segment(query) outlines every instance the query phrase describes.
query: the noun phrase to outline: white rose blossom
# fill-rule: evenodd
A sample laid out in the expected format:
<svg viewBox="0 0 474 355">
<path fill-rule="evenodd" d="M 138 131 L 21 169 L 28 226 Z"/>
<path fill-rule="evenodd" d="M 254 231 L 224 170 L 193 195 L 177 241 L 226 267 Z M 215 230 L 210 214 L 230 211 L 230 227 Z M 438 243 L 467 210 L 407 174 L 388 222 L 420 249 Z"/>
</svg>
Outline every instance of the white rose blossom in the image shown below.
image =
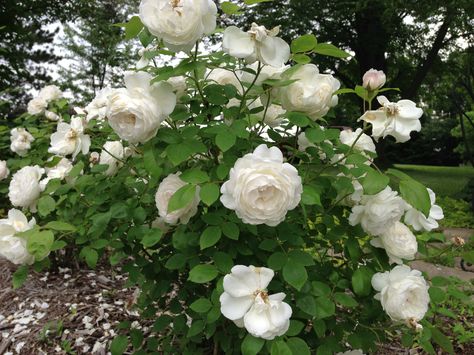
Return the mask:
<svg viewBox="0 0 474 355">
<path fill-rule="evenodd" d="M 40 97 L 36 97 L 28 102 L 27 107 L 27 112 L 31 115 L 39 115 L 44 113 L 47 108 L 48 104 L 48 102 L 42 98 Z"/>
<path fill-rule="evenodd" d="M 398 265 L 389 272 L 377 273 L 372 277 L 372 285 L 375 290 L 379 292 L 374 297 L 380 301 L 384 310 L 393 321 L 404 321 L 411 320 L 418 321 L 422 319 L 427 311 L 430 299 L 428 292 L 429 287 L 422 275 L 420 271 L 411 269 L 405 265 Z"/>
<path fill-rule="evenodd" d="M 405 215 L 404 219 L 406 223 L 410 225 L 417 231 L 430 231 L 439 227 L 438 220 L 444 219 L 444 214 L 442 208 L 435 204 L 436 200 L 436 196 L 433 190 L 429 188 L 427 188 L 430 197 L 431 207 L 427 218 L 422 212 L 417 210 L 410 205 L 408 210 Z"/>
<path fill-rule="evenodd" d="M 376 148 L 374 143 L 371 137 L 362 132 L 362 128 L 357 128 L 355 132 L 350 129 L 345 129 L 340 132 L 340 142 L 351 147 L 354 143 L 354 149 L 364 152 L 364 151 L 369 152 L 376 153 Z"/>
<path fill-rule="evenodd" d="M 174 193 L 187 184 L 187 183 L 179 178 L 180 172 L 176 174 L 170 174 L 160 183 L 155 196 L 155 200 L 159 215 L 165 223 L 173 225 L 180 223 L 181 224 L 187 224 L 191 218 L 197 213 L 198 207 L 200 200 L 199 193 L 200 189 L 197 187 L 194 199 L 186 206 L 182 208 L 168 213 L 168 205 L 170 200 Z"/>
<path fill-rule="evenodd" d="M 172 91 L 171 85 L 165 82 L 160 82 L 156 84 L 150 85 L 152 78 L 150 74 L 143 72 L 126 72 L 124 78 L 126 88 L 116 89 L 108 98 L 107 115 L 109 124 L 121 139 L 125 140 L 133 144 L 146 142 L 155 136 L 161 123 L 167 116 L 173 112 L 176 104 L 176 96 Z"/>
<path fill-rule="evenodd" d="M 263 81 L 270 79 L 278 80 L 281 79 L 281 74 L 291 67 L 287 65 L 280 67 L 274 67 L 269 65 L 265 65 L 261 67 L 260 72 L 257 78 L 255 79 L 255 74 L 247 71 L 241 70 L 241 81 L 249 84 L 255 81 L 255 85 L 262 85 Z M 246 67 L 252 70 L 257 74 L 258 68 L 258 63 L 254 63 Z"/>
<path fill-rule="evenodd" d="M 255 114 L 259 119 L 269 126 L 273 128 L 280 126 L 285 120 L 284 116 L 286 112 L 280 105 L 270 103 L 266 109 L 266 104 L 263 104 L 259 97 L 249 105 L 249 109 L 253 109 L 255 108 L 262 107 L 262 110 Z"/>
<path fill-rule="evenodd" d="M 204 36 L 213 33 L 216 27 L 217 8 L 215 4 L 212 0 L 142 0 L 140 4 L 139 11 L 140 18 L 143 23 L 153 35 L 163 40 L 166 46 L 173 51 L 187 51 L 191 50 L 198 40 Z"/>
<path fill-rule="evenodd" d="M 11 143 L 10 147 L 11 151 L 15 152 L 20 156 L 26 156 L 27 152 L 31 149 L 31 144 L 35 139 L 25 128 L 19 127 L 17 128 L 13 128 L 10 133 L 10 137 Z"/>
<path fill-rule="evenodd" d="M 123 164 L 121 160 L 124 158 L 124 147 L 120 141 L 107 141 L 104 145 L 102 150 L 100 154 L 99 164 L 103 164 L 108 165 L 108 169 L 104 172 L 108 176 L 112 176 L 116 174 L 119 169 Z"/>
<path fill-rule="evenodd" d="M 262 26 L 252 23 L 251 29 L 246 33 L 237 27 L 233 26 L 227 27 L 224 32 L 223 39 L 223 50 L 233 57 L 245 59 L 250 64 L 258 61 L 265 65 L 269 65 L 278 68 L 282 67 L 289 60 L 290 54 L 290 47 L 283 39 L 276 37 L 279 32 L 279 26 L 269 30 Z"/>
<path fill-rule="evenodd" d="M 244 223 L 257 225 L 264 224 L 271 226 L 276 226 L 284 220 L 288 210 L 294 209 L 300 202 L 302 190 L 302 184 L 301 179 L 296 168 L 289 164 L 283 162 L 283 153 L 276 147 L 268 148 L 265 144 L 261 144 L 254 151 L 237 160 L 229 175 L 229 180 L 222 185 L 220 199 L 224 206 L 235 211 L 237 215 Z"/>
<path fill-rule="evenodd" d="M 210 71 L 207 76 L 207 80 L 214 82 L 220 85 L 232 85 L 236 88 L 238 92 L 242 94 L 244 89 L 239 81 L 241 76 L 240 72 L 235 73 L 229 70 L 221 68 L 215 68 Z"/>
<path fill-rule="evenodd" d="M 62 98 L 63 94 L 59 87 L 55 85 L 49 85 L 44 87 L 39 91 L 38 97 L 43 99 L 44 100 L 49 103 L 49 102 Z"/>
<path fill-rule="evenodd" d="M 98 92 L 95 97 L 85 108 L 85 110 L 87 113 L 86 119 L 88 122 L 93 119 L 96 119 L 100 121 L 104 120 L 106 118 L 108 99 L 110 95 L 115 91 L 109 87 L 105 87 Z"/>
<path fill-rule="evenodd" d="M 407 226 L 400 222 L 397 222 L 389 227 L 377 238 L 372 239 L 370 242 L 373 246 L 380 248 L 384 248 L 389 258 L 389 262 L 392 263 L 403 264 L 403 259 L 408 260 L 412 260 L 414 259 L 418 249 L 417 241 L 415 236 Z"/>
<path fill-rule="evenodd" d="M 373 69 L 369 69 L 363 76 L 363 87 L 371 91 L 379 89 L 385 85 L 386 81 L 386 76 L 384 72 L 380 70 L 380 71 Z"/>
<path fill-rule="evenodd" d="M 231 269 L 231 273 L 224 277 L 223 285 L 224 291 L 220 297 L 221 309 L 221 313 L 227 318 L 233 321 L 238 327 L 244 327 L 252 336 L 270 340 L 282 335 L 288 330 L 292 311 L 291 307 L 282 300 L 287 296 L 283 293 L 269 295 L 266 289 L 274 275 L 273 270 L 263 267 L 236 265 Z"/>
<path fill-rule="evenodd" d="M 29 222 L 26 216 L 20 211 L 16 209 L 10 209 L 8 213 L 8 219 L 0 219 L 0 255 L 16 265 L 30 265 L 34 263 L 34 258 L 27 250 L 27 241 L 23 238 L 15 236 L 16 233 L 23 232 L 31 229 L 35 226 L 36 222 L 33 217 Z"/>
<path fill-rule="evenodd" d="M 72 155 L 73 160 L 81 152 L 84 154 L 88 154 L 91 142 L 89 135 L 84 134 L 84 125 L 83 118 L 73 116 L 71 119 L 71 123 L 59 122 L 57 127 L 57 131 L 50 136 L 50 147 L 47 152 L 57 155 L 62 156 Z"/>
<path fill-rule="evenodd" d="M 0 181 L 6 179 L 9 175 L 9 170 L 7 166 L 7 162 L 3 160 L 0 160 Z"/>
<path fill-rule="evenodd" d="M 178 99 L 185 95 L 187 90 L 187 85 L 186 78 L 183 76 L 176 76 L 169 78 L 166 82 L 170 84 L 172 88 L 172 90 L 175 94 L 177 98 Z"/>
<path fill-rule="evenodd" d="M 330 108 L 336 106 L 339 99 L 334 94 L 340 87 L 340 82 L 329 74 L 320 74 L 317 66 L 313 64 L 305 64 L 292 74 L 288 79 L 297 81 L 280 89 L 281 101 L 282 107 L 288 111 L 298 111 L 306 113 L 311 119 L 315 120 L 321 118 L 326 115 Z"/>
<path fill-rule="evenodd" d="M 396 103 L 392 103 L 384 96 L 378 96 L 377 99 L 379 103 L 382 107 L 377 110 L 366 111 L 359 119 L 369 123 L 372 125 L 372 135 L 377 142 L 380 137 L 384 138 L 389 135 L 393 136 L 398 144 L 408 141 L 410 138 L 410 132 L 415 131 L 419 132 L 421 129 L 421 124 L 419 119 L 423 114 L 422 109 L 417 107 L 415 103 L 409 100 L 401 100 Z"/>
<path fill-rule="evenodd" d="M 360 204 L 353 207 L 349 219 L 349 223 L 353 226 L 360 224 L 366 233 L 375 236 L 381 235 L 386 229 L 390 227 L 402 217 L 408 206 L 406 202 L 399 196 L 397 191 L 393 191 L 388 185 L 384 190 L 374 195 L 364 195 L 361 197 Z"/>
<path fill-rule="evenodd" d="M 45 113 L 45 117 L 50 120 L 53 121 L 60 121 L 61 119 L 61 117 L 57 114 L 54 112 L 50 111 L 46 111 Z"/>
<path fill-rule="evenodd" d="M 8 195 L 12 205 L 16 207 L 22 207 L 29 208 L 31 212 L 36 212 L 36 204 L 42 190 L 40 184 L 41 178 L 45 171 L 37 165 L 35 166 L 26 166 L 14 173 L 10 182 Z"/>
<path fill-rule="evenodd" d="M 58 179 L 62 180 L 67 179 L 68 175 L 72 169 L 73 165 L 70 160 L 66 158 L 62 158 L 55 166 L 51 167 L 46 167 L 45 169 L 46 177 L 40 181 L 40 186 L 43 191 L 51 179 Z M 52 157 L 50 160 L 54 159 Z"/>
</svg>

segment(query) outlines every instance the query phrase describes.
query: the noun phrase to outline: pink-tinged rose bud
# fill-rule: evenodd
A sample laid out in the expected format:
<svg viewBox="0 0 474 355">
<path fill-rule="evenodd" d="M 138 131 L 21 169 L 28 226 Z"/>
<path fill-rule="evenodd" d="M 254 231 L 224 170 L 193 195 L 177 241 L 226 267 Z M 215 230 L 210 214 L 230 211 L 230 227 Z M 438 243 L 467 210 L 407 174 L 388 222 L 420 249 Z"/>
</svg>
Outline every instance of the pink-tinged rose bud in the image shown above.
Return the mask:
<svg viewBox="0 0 474 355">
<path fill-rule="evenodd" d="M 373 90 L 379 89 L 386 84 L 386 76 L 384 72 L 373 69 L 369 69 L 363 76 L 363 87 L 367 89 L 372 91 Z"/>
</svg>

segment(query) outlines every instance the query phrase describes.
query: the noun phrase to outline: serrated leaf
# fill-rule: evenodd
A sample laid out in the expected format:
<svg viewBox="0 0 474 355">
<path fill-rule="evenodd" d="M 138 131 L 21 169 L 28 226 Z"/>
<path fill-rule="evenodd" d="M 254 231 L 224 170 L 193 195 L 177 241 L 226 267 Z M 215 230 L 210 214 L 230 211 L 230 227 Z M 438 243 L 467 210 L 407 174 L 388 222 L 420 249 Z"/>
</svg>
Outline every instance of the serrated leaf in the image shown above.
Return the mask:
<svg viewBox="0 0 474 355">
<path fill-rule="evenodd" d="M 13 289 L 17 289 L 21 287 L 23 285 L 27 278 L 28 274 L 28 266 L 24 265 L 22 265 L 13 273 L 12 278 Z"/>
<path fill-rule="evenodd" d="M 209 206 L 211 205 L 218 200 L 220 194 L 220 190 L 219 186 L 213 183 L 208 183 L 203 185 L 202 185 L 200 189 L 200 197 L 203 202 L 207 205 Z"/>
<path fill-rule="evenodd" d="M 76 231 L 76 227 L 68 223 L 60 221 L 50 221 L 52 222 L 48 222 L 44 227 L 45 228 L 54 230 L 59 231 Z"/>
<path fill-rule="evenodd" d="M 350 54 L 342 50 L 331 44 L 327 43 L 318 43 L 313 50 L 313 52 L 317 53 L 322 55 L 335 57 L 338 58 L 345 58 L 350 57 Z"/>
<path fill-rule="evenodd" d="M 212 305 L 212 304 L 208 299 L 204 298 L 200 298 L 192 303 L 190 306 L 190 308 L 194 311 L 198 313 L 205 313 L 209 311 L 211 309 Z"/>
<path fill-rule="evenodd" d="M 399 185 L 401 196 L 402 194 L 403 199 L 416 209 L 422 212 L 425 216 L 429 216 L 430 211 L 431 207 L 431 202 L 430 197 L 428 191 L 424 185 L 414 180 L 402 180 Z"/>
<path fill-rule="evenodd" d="M 128 346 L 128 339 L 126 336 L 122 335 L 117 335 L 113 340 L 110 345 L 110 350 L 112 354 L 113 355 L 121 355 L 124 353 Z"/>
<path fill-rule="evenodd" d="M 196 194 L 196 185 L 187 184 L 176 191 L 168 202 L 167 214 L 185 207 L 191 203 L 194 199 Z"/>
<path fill-rule="evenodd" d="M 201 264 L 196 266 L 190 271 L 188 279 L 193 282 L 196 283 L 206 283 L 216 278 L 218 274 L 218 270 L 217 269 L 214 265 L 206 264 Z"/>
<path fill-rule="evenodd" d="M 217 134 L 215 140 L 217 146 L 224 152 L 225 152 L 235 145 L 236 141 L 236 135 L 232 132 L 229 130 L 223 130 Z"/>
<path fill-rule="evenodd" d="M 242 9 L 237 5 L 233 3 L 227 1 L 222 3 L 221 2 L 221 7 L 222 11 L 228 15 L 231 15 L 239 14 L 243 13 L 239 11 Z"/>
<path fill-rule="evenodd" d="M 358 295 L 362 296 L 366 296 L 370 294 L 372 290 L 371 281 L 373 273 L 371 269 L 367 267 L 363 266 L 354 271 L 352 278 L 352 284 L 354 292 Z"/>
<path fill-rule="evenodd" d="M 264 339 L 260 338 L 253 337 L 252 335 L 248 334 L 247 334 L 243 341 L 241 345 L 241 351 L 243 355 L 256 355 L 260 352 L 264 345 L 265 341 Z"/>
<path fill-rule="evenodd" d="M 367 172 L 366 176 L 362 180 L 362 185 L 364 189 L 364 194 L 369 195 L 373 195 L 378 193 L 388 186 L 389 181 L 389 177 L 373 169 L 372 169 Z"/>
<path fill-rule="evenodd" d="M 46 196 L 42 196 L 38 201 L 38 206 L 37 206 L 39 214 L 43 217 L 48 215 L 55 210 L 56 206 L 56 202 L 55 201 L 51 196 L 47 195 Z"/>
<path fill-rule="evenodd" d="M 216 226 L 210 226 L 205 229 L 200 238 L 200 246 L 201 250 L 208 248 L 214 245 L 220 240 L 221 236 L 222 233 L 220 228 Z"/>
<path fill-rule="evenodd" d="M 308 279 L 308 275 L 305 267 L 302 265 L 290 259 L 283 268 L 283 278 L 292 286 L 298 290 L 300 290 Z"/>
<path fill-rule="evenodd" d="M 302 36 L 301 36 L 292 41 L 291 45 L 291 49 L 292 53 L 298 53 L 309 52 L 313 50 L 316 46 L 318 42 L 315 36 L 311 34 L 307 34 Z"/>
<path fill-rule="evenodd" d="M 240 232 L 239 228 L 235 223 L 231 222 L 225 222 L 221 227 L 224 234 L 227 237 L 234 240 L 238 240 Z"/>
<path fill-rule="evenodd" d="M 163 234 L 161 229 L 157 228 L 154 228 L 147 232 L 141 241 L 141 243 L 145 248 L 149 248 L 153 246 L 161 240 L 162 234 Z"/>
<path fill-rule="evenodd" d="M 165 264 L 165 268 L 169 269 L 170 270 L 174 270 L 183 268 L 186 264 L 187 259 L 185 255 L 179 253 L 174 255 L 173 255 L 169 258 Z"/>
</svg>

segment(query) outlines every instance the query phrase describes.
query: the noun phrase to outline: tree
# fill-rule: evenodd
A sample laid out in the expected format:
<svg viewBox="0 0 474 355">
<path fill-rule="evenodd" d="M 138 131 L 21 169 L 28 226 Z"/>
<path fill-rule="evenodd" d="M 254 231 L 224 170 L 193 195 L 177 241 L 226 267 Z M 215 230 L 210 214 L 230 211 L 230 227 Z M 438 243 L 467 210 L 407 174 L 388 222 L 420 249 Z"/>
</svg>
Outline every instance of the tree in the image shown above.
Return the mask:
<svg viewBox="0 0 474 355">
<path fill-rule="evenodd" d="M 113 24 L 126 22 L 131 13 L 136 12 L 138 1 L 95 0 L 86 2 L 79 13 L 79 18 L 73 23 L 66 24 L 64 46 L 66 50 L 65 58 L 69 58 L 72 64 L 60 69 L 63 87 L 71 89 L 75 95 L 75 100 L 86 102 L 95 96 L 96 92 L 107 85 L 120 82 L 119 74 L 133 63 L 133 46 L 130 42 L 124 43 L 122 30 Z"/>
</svg>

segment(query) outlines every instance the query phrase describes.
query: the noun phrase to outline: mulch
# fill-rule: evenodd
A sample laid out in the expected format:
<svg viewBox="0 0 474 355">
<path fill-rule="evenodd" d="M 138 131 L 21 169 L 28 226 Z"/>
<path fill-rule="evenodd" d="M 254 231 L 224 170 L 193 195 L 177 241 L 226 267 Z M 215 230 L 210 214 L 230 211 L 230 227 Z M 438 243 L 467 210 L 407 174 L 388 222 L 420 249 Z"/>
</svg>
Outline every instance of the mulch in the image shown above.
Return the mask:
<svg viewBox="0 0 474 355">
<path fill-rule="evenodd" d="M 132 307 L 137 294 L 136 290 L 123 287 L 127 278 L 116 269 L 100 267 L 96 270 L 72 270 L 68 268 L 61 268 L 55 273 L 31 273 L 23 286 L 16 290 L 12 289 L 11 275 L 16 270 L 16 266 L 0 259 L 0 354 L 39 354 L 106 354 L 109 344 L 116 334 L 118 324 L 125 320 L 132 322 L 132 326 L 147 332 L 151 324 L 143 324 L 138 312 Z"/>
</svg>

